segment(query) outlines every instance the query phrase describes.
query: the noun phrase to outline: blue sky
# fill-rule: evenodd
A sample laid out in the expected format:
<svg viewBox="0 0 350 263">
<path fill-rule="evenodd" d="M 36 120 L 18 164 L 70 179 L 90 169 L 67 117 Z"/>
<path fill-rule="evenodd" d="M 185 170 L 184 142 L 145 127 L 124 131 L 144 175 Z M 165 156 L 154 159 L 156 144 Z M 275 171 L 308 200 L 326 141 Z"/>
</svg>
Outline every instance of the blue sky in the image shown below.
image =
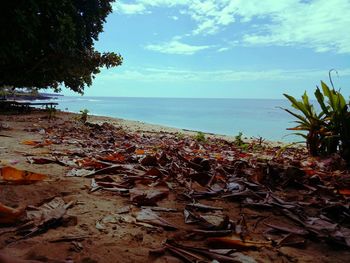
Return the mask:
<svg viewBox="0 0 350 263">
<path fill-rule="evenodd" d="M 288 93 L 299 97 L 306 89 L 310 94 L 321 79 L 328 81 L 328 70 L 334 68 L 338 70 L 339 76 L 334 75 L 335 88 L 341 88 L 347 96 L 350 92 L 350 0 L 210 0 L 201 1 L 197 0 L 120 0 L 113 3 L 113 13 L 108 16 L 104 29 L 95 48 L 100 51 L 115 51 L 125 58 L 122 66 L 110 70 L 103 69 L 90 88 L 86 88 L 85 96 L 166 97 L 244 98 L 282 98 L 282 93 Z M 67 95 L 74 94 L 64 89 L 63 93 Z"/>
</svg>

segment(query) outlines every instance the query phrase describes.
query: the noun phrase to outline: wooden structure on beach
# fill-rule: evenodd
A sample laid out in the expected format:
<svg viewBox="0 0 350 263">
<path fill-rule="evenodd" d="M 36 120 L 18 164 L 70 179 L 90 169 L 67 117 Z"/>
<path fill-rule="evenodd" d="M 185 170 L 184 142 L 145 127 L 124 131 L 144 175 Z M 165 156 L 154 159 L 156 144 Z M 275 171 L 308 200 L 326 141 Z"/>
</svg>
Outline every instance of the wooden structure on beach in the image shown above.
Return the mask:
<svg viewBox="0 0 350 263">
<path fill-rule="evenodd" d="M 14 108 L 18 109 L 22 111 L 28 110 L 29 111 L 31 106 L 41 106 L 47 110 L 51 110 L 56 108 L 55 107 L 59 104 L 55 102 L 27 102 L 23 101 L 7 100 L 1 100 L 0 103 L 4 108 Z"/>
</svg>

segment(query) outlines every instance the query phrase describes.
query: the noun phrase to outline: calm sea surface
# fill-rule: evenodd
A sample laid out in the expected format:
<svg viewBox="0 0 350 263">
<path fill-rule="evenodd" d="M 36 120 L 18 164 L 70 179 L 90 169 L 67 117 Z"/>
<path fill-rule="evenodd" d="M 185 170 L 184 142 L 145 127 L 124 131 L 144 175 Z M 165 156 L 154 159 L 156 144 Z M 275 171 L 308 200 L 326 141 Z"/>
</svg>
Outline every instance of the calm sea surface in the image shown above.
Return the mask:
<svg viewBox="0 0 350 263">
<path fill-rule="evenodd" d="M 59 109 L 66 110 L 73 112 L 78 112 L 82 109 L 88 109 L 91 114 L 122 118 L 125 119 L 134 120 L 180 128 L 227 135 L 236 135 L 241 132 L 248 137 L 256 137 L 261 136 L 269 140 L 290 141 L 295 141 L 297 137 L 291 136 L 284 136 L 291 133 L 285 129 L 293 126 L 293 117 L 277 107 L 289 107 L 290 103 L 286 100 L 254 99 L 194 99 L 172 98 L 133 98 L 111 97 L 69 97 L 65 96 L 57 99 Z"/>
</svg>

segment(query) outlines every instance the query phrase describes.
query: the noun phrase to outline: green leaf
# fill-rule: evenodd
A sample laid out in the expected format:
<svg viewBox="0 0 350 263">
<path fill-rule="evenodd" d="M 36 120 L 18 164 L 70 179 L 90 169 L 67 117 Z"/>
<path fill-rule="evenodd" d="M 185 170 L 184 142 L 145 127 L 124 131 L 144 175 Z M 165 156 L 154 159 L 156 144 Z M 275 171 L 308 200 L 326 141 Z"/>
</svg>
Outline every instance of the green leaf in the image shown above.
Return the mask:
<svg viewBox="0 0 350 263">
<path fill-rule="evenodd" d="M 322 81 L 321 80 L 321 84 L 323 92 L 326 97 L 328 97 L 329 101 L 329 103 L 332 109 L 334 110 L 335 108 L 335 101 L 334 92 L 332 92 L 328 86 Z"/>
<path fill-rule="evenodd" d="M 300 120 L 304 123 L 306 124 L 309 123 L 307 119 L 306 118 L 291 111 L 287 109 L 284 109 L 285 111 L 292 115 Z"/>
<path fill-rule="evenodd" d="M 297 101 L 294 97 L 287 94 L 283 94 L 292 104 L 292 106 L 296 109 L 300 110 L 305 116 L 307 119 L 309 115 L 307 110 L 303 104 L 302 102 Z"/>
<path fill-rule="evenodd" d="M 314 94 L 315 94 L 315 96 L 318 102 L 321 107 L 322 111 L 326 114 L 330 113 L 329 112 L 328 108 L 325 104 L 324 101 L 324 97 L 319 88 L 317 86 L 317 88 Z"/>
<path fill-rule="evenodd" d="M 292 133 L 292 134 L 300 136 L 306 139 L 307 139 L 307 135 L 302 133 Z"/>
</svg>

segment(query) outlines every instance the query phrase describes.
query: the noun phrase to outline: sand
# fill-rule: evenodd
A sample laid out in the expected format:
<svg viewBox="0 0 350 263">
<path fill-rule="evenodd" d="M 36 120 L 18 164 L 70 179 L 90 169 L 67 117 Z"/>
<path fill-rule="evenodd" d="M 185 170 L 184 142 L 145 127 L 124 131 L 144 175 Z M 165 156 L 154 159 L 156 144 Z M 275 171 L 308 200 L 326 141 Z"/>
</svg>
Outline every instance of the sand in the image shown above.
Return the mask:
<svg viewBox="0 0 350 263">
<path fill-rule="evenodd" d="M 151 134 L 152 133 L 159 133 L 159 132 L 177 135 L 179 134 L 189 136 L 196 136 L 200 131 L 191 130 L 171 127 L 166 126 L 162 125 L 152 124 L 140 121 L 136 121 L 118 118 L 109 117 L 103 116 L 89 115 L 88 121 L 92 123 L 101 124 L 107 122 L 120 127 L 131 132 L 138 132 Z M 207 138 L 216 138 L 226 140 L 231 142 L 235 141 L 235 136 L 222 135 L 218 134 L 210 133 L 203 132 Z M 261 138 L 264 141 L 265 145 L 276 146 L 281 146 L 292 145 L 292 143 L 278 141 L 274 141 L 268 140 Z M 259 138 L 248 138 L 243 135 L 243 140 L 248 143 L 254 140 L 258 140 Z"/>
<path fill-rule="evenodd" d="M 23 140 L 35 140 L 42 141 L 45 134 L 50 131 L 50 126 L 56 123 L 63 123 L 70 120 L 76 121 L 77 115 L 69 113 L 57 113 L 56 119 L 49 123 L 46 113 L 36 112 L 31 114 L 17 115 L 0 115 L 0 122 L 3 128 L 0 129 L 0 166 L 12 165 L 18 168 L 48 175 L 48 178 L 35 184 L 21 185 L 0 184 L 0 202 L 8 206 L 14 207 L 31 205 L 37 206 L 56 196 L 63 198 L 65 202 L 74 201 L 74 206 L 68 210 L 67 215 L 77 218 L 76 224 L 54 228 L 33 237 L 13 242 L 13 233 L 0 234 L 0 253 L 12 257 L 49 262 L 149 262 L 181 262 L 177 259 L 172 257 L 163 257 L 155 258 L 149 256 L 149 251 L 161 247 L 162 242 L 168 238 L 173 238 L 174 233 L 166 231 L 159 232 L 135 225 L 121 222 L 107 223 L 104 230 L 97 226 L 99 222 L 119 209 L 130 205 L 129 199 L 109 192 L 98 191 L 90 193 L 91 179 L 79 177 L 66 177 L 71 168 L 54 163 L 43 165 L 29 163 L 27 156 L 46 157 L 55 152 L 84 150 L 77 140 L 59 145 L 54 144 L 42 147 L 35 147 L 23 144 Z M 253 251 L 246 253 L 261 262 L 286 262 L 290 259 L 297 260 L 301 262 L 315 262 L 315 255 L 318 262 L 344 262 L 344 258 L 350 258 L 350 252 L 329 250 L 325 244 L 318 244 L 312 243 L 306 250 L 284 247 L 277 253 L 266 248 L 259 251 Z M 108 122 L 122 128 L 131 133 L 156 135 L 165 134 L 176 134 L 180 133 L 186 136 L 195 136 L 196 132 L 133 121 L 99 116 L 90 116 L 88 121 L 94 123 Z M 184 205 L 184 201 L 179 200 L 175 191 L 171 191 L 168 199 L 161 201 L 159 205 L 181 210 L 180 214 L 165 213 L 164 217 L 185 228 L 181 209 Z M 234 221 L 240 217 L 239 204 L 230 202 L 220 203 L 216 200 L 212 200 L 208 205 L 221 205 Z M 80 235 L 87 236 L 82 241 L 51 243 L 55 239 L 69 235 Z M 259 212 L 249 211 L 254 215 L 266 216 L 264 211 Z M 187 233 L 180 231 L 174 235 L 182 238 Z M 225 136 L 229 141 L 235 138 Z M 215 137 L 223 137 L 218 135 L 207 135 Z"/>
</svg>

